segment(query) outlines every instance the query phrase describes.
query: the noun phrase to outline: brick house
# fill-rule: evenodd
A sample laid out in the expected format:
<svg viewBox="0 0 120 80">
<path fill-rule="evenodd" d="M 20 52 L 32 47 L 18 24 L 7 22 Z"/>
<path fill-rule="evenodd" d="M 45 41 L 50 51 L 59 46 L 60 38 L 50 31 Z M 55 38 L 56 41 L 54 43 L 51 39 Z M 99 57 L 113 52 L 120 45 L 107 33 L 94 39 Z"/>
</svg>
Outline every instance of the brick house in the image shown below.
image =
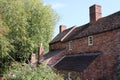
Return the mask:
<svg viewBox="0 0 120 80">
<path fill-rule="evenodd" d="M 120 67 L 119 62 L 120 64 L 120 11 L 117 12 L 113 14 L 109 15 L 105 17 L 102 17 L 101 8 L 101 6 L 95 4 L 89 8 L 90 14 L 90 22 L 84 25 L 76 27 L 76 26 L 66 29 L 66 26 L 64 25 L 60 25 L 60 31 L 58 35 L 49 43 L 50 48 L 48 54 L 44 55 L 44 58 L 48 65 L 57 70 L 64 76 L 65 80 L 69 80 L 66 78 L 71 78 L 72 80 L 76 80 L 77 77 L 79 77 L 83 80 L 99 80 L 103 78 L 106 78 L 106 80 L 113 80 L 119 73 Z"/>
</svg>

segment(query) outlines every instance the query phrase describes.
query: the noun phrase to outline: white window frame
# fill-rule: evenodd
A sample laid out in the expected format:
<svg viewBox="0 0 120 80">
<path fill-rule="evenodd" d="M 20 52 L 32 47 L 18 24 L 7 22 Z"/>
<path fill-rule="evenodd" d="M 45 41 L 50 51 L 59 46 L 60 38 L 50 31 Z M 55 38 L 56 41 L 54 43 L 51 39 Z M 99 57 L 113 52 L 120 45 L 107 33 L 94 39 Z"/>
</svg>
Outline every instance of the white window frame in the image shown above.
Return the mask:
<svg viewBox="0 0 120 80">
<path fill-rule="evenodd" d="M 69 46 L 69 50 L 72 50 L 72 41 L 69 41 L 69 45 L 67 46 Z"/>
<path fill-rule="evenodd" d="M 93 36 L 88 36 L 88 45 L 91 46 L 93 45 Z"/>
</svg>

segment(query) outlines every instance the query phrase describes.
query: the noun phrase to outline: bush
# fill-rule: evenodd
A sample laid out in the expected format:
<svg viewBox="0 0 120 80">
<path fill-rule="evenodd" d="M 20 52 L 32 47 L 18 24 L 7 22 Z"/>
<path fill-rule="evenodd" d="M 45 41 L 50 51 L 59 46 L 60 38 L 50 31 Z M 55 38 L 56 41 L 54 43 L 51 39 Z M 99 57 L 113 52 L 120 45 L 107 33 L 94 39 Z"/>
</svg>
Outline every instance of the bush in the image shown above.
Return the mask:
<svg viewBox="0 0 120 80">
<path fill-rule="evenodd" d="M 97 79 L 100 80 L 107 80 L 105 76 L 102 76 L 104 77 Z"/>
<path fill-rule="evenodd" d="M 78 78 L 75 80 L 81 80 L 80 77 L 76 77 Z"/>
<path fill-rule="evenodd" d="M 118 76 L 117 76 L 116 80 L 120 80 L 120 75 Z"/>
<path fill-rule="evenodd" d="M 51 69 L 52 68 L 50 68 L 46 65 L 45 64 L 39 65 L 36 67 L 37 66 L 32 67 L 28 64 L 24 63 L 12 63 L 12 66 L 10 66 L 9 71 L 5 74 L 4 75 L 5 79 L 8 80 L 63 80 L 62 77 L 57 74 L 54 73 Z"/>
</svg>

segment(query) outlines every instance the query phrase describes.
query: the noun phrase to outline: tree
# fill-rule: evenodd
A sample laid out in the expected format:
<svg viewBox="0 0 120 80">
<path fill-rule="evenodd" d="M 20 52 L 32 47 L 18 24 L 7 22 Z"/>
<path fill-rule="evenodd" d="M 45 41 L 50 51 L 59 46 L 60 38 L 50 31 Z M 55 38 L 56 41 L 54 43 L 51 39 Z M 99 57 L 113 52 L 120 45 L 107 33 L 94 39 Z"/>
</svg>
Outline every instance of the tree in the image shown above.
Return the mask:
<svg viewBox="0 0 120 80">
<path fill-rule="evenodd" d="M 57 14 L 53 11 L 51 7 L 47 5 L 43 5 L 45 4 L 40 0 L 0 0 L 0 10 L 1 20 L 5 23 L 9 30 L 8 35 L 6 37 L 9 41 L 10 45 L 11 45 L 15 48 L 11 49 L 10 54 L 14 59 L 19 61 L 23 61 L 27 59 L 30 53 L 36 53 L 38 52 L 38 48 L 40 43 L 43 43 L 44 48 L 45 46 L 45 51 L 49 50 L 48 49 L 48 44 L 51 39 L 53 33 L 54 27 L 58 19 L 58 18 Z"/>
<path fill-rule="evenodd" d="M 8 30 L 7 31 L 7 26 L 6 25 L 1 19 L 1 14 L 0 16 L 0 74 L 3 73 L 6 66 L 5 65 L 6 63 L 4 62 L 8 62 L 9 58 L 8 55 L 10 51 L 11 47 L 12 48 L 10 44 L 8 39 L 6 38 Z M 2 68 L 1 69 L 1 67 L 2 67 Z"/>
</svg>

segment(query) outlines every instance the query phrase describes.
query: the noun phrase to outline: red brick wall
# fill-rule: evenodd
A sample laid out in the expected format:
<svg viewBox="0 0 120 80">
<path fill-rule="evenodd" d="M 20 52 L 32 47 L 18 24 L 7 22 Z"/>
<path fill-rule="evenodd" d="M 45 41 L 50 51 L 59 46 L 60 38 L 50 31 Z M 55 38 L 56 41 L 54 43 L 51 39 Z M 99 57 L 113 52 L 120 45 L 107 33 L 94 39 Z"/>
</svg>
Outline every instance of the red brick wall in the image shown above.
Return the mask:
<svg viewBox="0 0 120 80">
<path fill-rule="evenodd" d="M 62 45 L 59 41 L 58 43 L 52 44 L 50 46 L 50 51 L 54 49 L 61 49 L 62 48 L 61 45 Z"/>
<path fill-rule="evenodd" d="M 61 55 L 66 54 L 74 54 L 78 53 L 91 52 L 100 51 L 103 53 L 98 57 L 97 57 L 95 61 L 89 65 L 89 67 L 85 70 L 84 71 L 82 74 L 82 79 L 84 80 L 88 79 L 90 80 L 94 79 L 95 80 L 99 78 L 104 76 L 107 77 L 107 80 L 112 80 L 113 76 L 114 78 L 115 70 L 115 65 L 116 61 L 115 59 L 118 54 L 120 55 L 120 29 L 115 30 L 111 31 L 98 34 L 94 35 L 92 35 L 93 37 L 93 46 L 88 46 L 88 37 L 86 37 L 78 39 L 72 41 L 73 43 L 73 48 L 72 50 L 68 50 L 68 42 L 60 43 L 58 43 L 54 44 L 54 47 L 57 48 L 57 49 L 66 47 L 66 52 L 60 54 L 63 54 Z M 55 56 L 54 56 L 52 59 L 52 61 L 57 60 L 53 58 L 55 58 Z M 62 56 L 56 56 L 60 58 Z"/>
</svg>

